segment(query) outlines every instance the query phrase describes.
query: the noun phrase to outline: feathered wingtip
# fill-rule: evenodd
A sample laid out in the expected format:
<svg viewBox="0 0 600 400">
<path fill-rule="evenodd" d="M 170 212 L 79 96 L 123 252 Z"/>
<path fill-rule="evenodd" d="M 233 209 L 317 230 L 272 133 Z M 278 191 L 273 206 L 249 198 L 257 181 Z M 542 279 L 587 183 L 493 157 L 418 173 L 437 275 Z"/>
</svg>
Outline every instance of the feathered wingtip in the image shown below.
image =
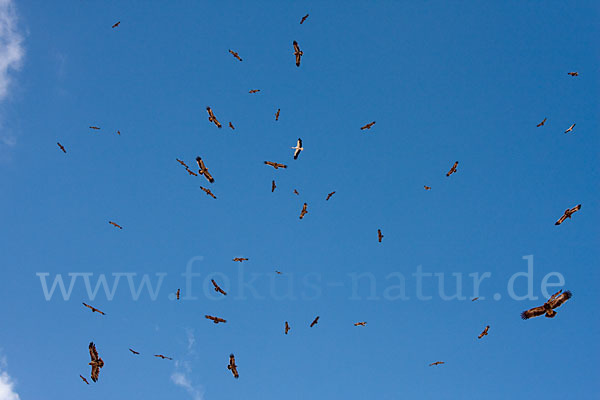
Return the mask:
<svg viewBox="0 0 600 400">
<path fill-rule="evenodd" d="M 528 315 L 527 317 L 527 313 L 528 312 L 524 311 L 520 314 L 522 319 L 525 320 L 529 319 Z"/>
<path fill-rule="evenodd" d="M 567 300 L 571 298 L 572 296 L 572 292 L 568 290 L 563 293 L 563 294 Z"/>
</svg>

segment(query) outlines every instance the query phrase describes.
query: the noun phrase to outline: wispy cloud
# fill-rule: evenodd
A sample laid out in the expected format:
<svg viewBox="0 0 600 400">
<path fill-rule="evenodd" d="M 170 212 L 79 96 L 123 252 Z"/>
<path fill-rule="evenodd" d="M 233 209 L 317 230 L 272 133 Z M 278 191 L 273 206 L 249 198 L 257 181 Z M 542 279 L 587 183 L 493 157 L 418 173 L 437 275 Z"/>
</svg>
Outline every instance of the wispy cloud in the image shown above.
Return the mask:
<svg viewBox="0 0 600 400">
<path fill-rule="evenodd" d="M 175 372 L 171 375 L 171 379 L 174 384 L 183 388 L 186 390 L 193 400 L 204 400 L 204 392 L 202 388 L 198 386 L 194 386 L 191 382 L 187 375 L 181 372 Z M 0 400 L 4 400 L 0 395 Z"/>
<path fill-rule="evenodd" d="M 190 376 L 192 373 L 191 362 L 188 360 L 179 360 L 175 362 L 176 371 L 171 374 L 171 381 L 176 385 L 185 389 L 193 400 L 204 400 L 204 388 L 200 385 L 196 385 L 192 383 Z M 193 329 L 186 329 L 187 341 L 187 352 L 186 356 L 188 359 L 194 355 L 196 340 Z"/>
<path fill-rule="evenodd" d="M 6 362 L 4 358 L 0 358 L 0 400 L 20 400 L 20 397 L 14 388 L 15 384 L 13 380 L 7 373 L 5 370 L 6 368 Z"/>
</svg>

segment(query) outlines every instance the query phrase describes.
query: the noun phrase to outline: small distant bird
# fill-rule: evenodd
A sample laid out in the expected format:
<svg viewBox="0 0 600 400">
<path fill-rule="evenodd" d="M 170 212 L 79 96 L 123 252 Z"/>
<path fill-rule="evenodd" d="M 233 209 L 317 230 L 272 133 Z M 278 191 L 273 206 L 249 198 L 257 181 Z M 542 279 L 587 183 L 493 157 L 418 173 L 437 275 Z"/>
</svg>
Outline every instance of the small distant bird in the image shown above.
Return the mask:
<svg viewBox="0 0 600 400">
<path fill-rule="evenodd" d="M 294 194 L 299 195 L 299 193 L 295 188 L 293 191 Z"/>
<path fill-rule="evenodd" d="M 132 354 L 137 355 L 141 354 L 140 353 L 130 348 L 129 349 L 129 350 Z"/>
<path fill-rule="evenodd" d="M 86 307 L 89 308 L 92 312 L 96 312 L 102 315 L 104 315 L 106 314 L 98 309 L 94 308 L 94 307 L 89 305 L 85 303 L 81 303 Z"/>
<path fill-rule="evenodd" d="M 164 360 L 165 359 L 170 360 L 174 360 L 170 357 L 168 357 L 161 354 L 157 354 L 159 355 L 154 355 L 154 357 L 160 358 Z"/>
<path fill-rule="evenodd" d="M 287 165 L 273 162 L 269 161 L 264 161 L 264 164 L 271 166 L 276 169 L 283 168 L 287 168 Z"/>
<path fill-rule="evenodd" d="M 291 148 L 295 150 L 294 155 L 294 160 L 297 160 L 299 155 L 302 150 L 304 150 L 302 146 L 302 139 L 300 138 L 298 138 L 296 146 Z"/>
<path fill-rule="evenodd" d="M 480 297 L 476 297 L 470 300 L 473 301 L 471 302 L 478 300 L 479 298 Z"/>
<path fill-rule="evenodd" d="M 326 198 L 326 202 L 327 201 L 336 193 L 334 190 L 333 192 L 329 193 Z"/>
<path fill-rule="evenodd" d="M 381 231 L 382 230 L 378 229 L 378 241 L 381 243 L 384 236 Z"/>
<path fill-rule="evenodd" d="M 242 61 L 242 59 L 237 52 L 233 51 L 230 48 L 228 52 L 232 54 L 234 58 L 239 59 L 237 60 Z"/>
<path fill-rule="evenodd" d="M 435 366 L 445 364 L 445 362 L 441 361 L 437 361 L 428 365 L 431 366 Z"/>
<path fill-rule="evenodd" d="M 573 77 L 579 76 L 578 72 L 568 72 L 568 76 L 569 75 Z"/>
<path fill-rule="evenodd" d="M 241 262 L 246 261 L 249 259 L 247 258 L 241 258 L 237 257 L 232 260 L 235 262 Z"/>
<path fill-rule="evenodd" d="M 301 62 L 301 57 L 303 56 L 303 52 L 301 51 L 297 42 L 297 41 L 294 40 L 293 42 L 294 52 L 297 67 L 299 67 Z"/>
<path fill-rule="evenodd" d="M 559 225 L 563 222 L 568 218 L 570 219 L 572 215 L 573 214 L 581 209 L 581 204 L 578 205 L 570 209 L 565 210 L 564 214 L 560 218 L 559 220 L 555 222 L 555 225 Z"/>
<path fill-rule="evenodd" d="M 361 130 L 370 129 L 371 129 L 371 128 L 376 122 L 377 121 L 373 121 L 365 125 L 360 128 Z"/>
<path fill-rule="evenodd" d="M 208 195 L 215 199 L 216 199 L 216 197 L 212 192 L 210 189 L 202 187 L 203 186 L 200 186 L 201 190 L 202 190 Z"/>
<path fill-rule="evenodd" d="M 277 186 L 276 185 L 275 180 L 272 180 L 272 192 L 274 192 Z"/>
<path fill-rule="evenodd" d="M 226 323 L 226 320 L 221 318 L 208 315 L 205 315 L 205 319 L 206 318 L 213 321 L 215 324 L 222 323 Z"/>
<path fill-rule="evenodd" d="M 91 367 L 91 377 L 92 381 L 97 382 L 99 375 L 99 370 L 104 366 L 104 362 L 99 356 L 94 343 L 90 342 L 89 346 L 89 350 L 91 361 L 88 365 L 92 366 Z"/>
<path fill-rule="evenodd" d="M 458 161 L 456 161 L 446 175 L 448 177 L 454 173 L 458 172 L 457 171 L 457 169 Z"/>
<path fill-rule="evenodd" d="M 229 122 L 229 127 L 233 130 L 235 130 L 235 128 L 233 124 L 231 123 L 233 122 Z"/>
<path fill-rule="evenodd" d="M 197 174 L 188 168 L 186 168 L 186 172 L 187 171 L 189 175 L 196 176 L 197 178 L 198 174 Z"/>
<path fill-rule="evenodd" d="M 218 128 L 222 128 L 222 126 L 215 116 L 211 108 L 207 106 L 206 109 L 209 115 L 209 121 L 214 123 Z"/>
<path fill-rule="evenodd" d="M 116 223 L 112 221 L 109 221 L 109 225 L 110 224 L 119 229 L 123 229 L 123 227 Z"/>
<path fill-rule="evenodd" d="M 287 335 L 290 329 L 291 329 L 287 321 L 285 321 L 285 324 L 284 333 Z"/>
<path fill-rule="evenodd" d="M 91 126 L 88 128 L 95 130 L 100 130 L 100 127 L 95 126 Z"/>
<path fill-rule="evenodd" d="M 307 203 L 305 203 L 304 202 L 303 207 L 300 214 L 299 219 L 303 219 L 306 214 L 308 213 L 307 208 Z"/>
<path fill-rule="evenodd" d="M 187 169 L 189 168 L 187 164 L 183 161 L 177 158 L 176 159 L 177 163 L 178 162 Z"/>
<path fill-rule="evenodd" d="M 252 94 L 260 92 L 260 89 L 253 89 L 248 92 L 251 94 Z"/>
<path fill-rule="evenodd" d="M 573 131 L 573 129 L 576 124 L 575 123 L 571 125 L 564 133 L 567 133 Z"/>
<path fill-rule="evenodd" d="M 224 295 L 228 295 L 227 294 L 224 290 L 223 291 L 220 287 L 215 281 L 214 279 L 211 279 L 212 285 L 213 283 L 214 289 L 215 291 Z"/>
<path fill-rule="evenodd" d="M 275 273 L 279 275 L 283 274 L 282 273 L 282 272 L 275 270 Z"/>
<path fill-rule="evenodd" d="M 317 324 L 320 317 L 318 315 L 312 322 L 310 325 L 310 327 L 312 327 L 316 325 Z"/>
<path fill-rule="evenodd" d="M 280 109 L 278 109 L 275 115 L 275 120 L 278 121 L 280 113 Z"/>
<path fill-rule="evenodd" d="M 478 339 L 480 339 L 487 335 L 488 335 L 488 331 L 490 327 L 488 324 L 483 331 L 479 334 Z"/>
<path fill-rule="evenodd" d="M 115 28 L 119 26 L 120 25 L 120 21 L 116 22 L 113 26 L 112 24 L 112 28 Z"/>
<path fill-rule="evenodd" d="M 58 142 L 57 143 L 57 144 L 61 150 L 65 153 L 66 153 L 66 151 L 63 145 Z"/>
<path fill-rule="evenodd" d="M 364 326 L 362 327 L 366 326 L 367 322 L 357 322 L 353 324 L 355 325 L 353 326 Z"/>
<path fill-rule="evenodd" d="M 544 118 L 540 123 L 535 126 L 540 127 L 544 125 L 547 120 L 547 118 Z"/>
<path fill-rule="evenodd" d="M 572 297 L 572 293 L 569 291 L 565 291 L 564 294 L 561 290 L 551 296 L 546 303 L 539 307 L 532 308 L 521 313 L 521 318 L 524 320 L 534 317 L 540 316 L 545 314 L 545 317 L 550 318 L 554 318 L 557 313 L 554 309 L 559 307 Z"/>
<path fill-rule="evenodd" d="M 180 290 L 178 287 L 176 294 L 176 299 L 179 300 L 180 298 Z"/>
<path fill-rule="evenodd" d="M 427 190 L 431 190 L 431 187 L 426 185 L 424 185 L 424 189 Z"/>
<path fill-rule="evenodd" d="M 309 14 L 305 14 L 307 15 L 303 16 L 300 22 L 300 24 L 303 24 L 305 21 L 309 16 Z"/>
<path fill-rule="evenodd" d="M 120 135 L 121 135 L 120 130 L 117 130 L 117 134 Z"/>
<path fill-rule="evenodd" d="M 196 157 L 196 161 L 198 165 L 199 169 L 199 173 L 200 175 L 204 175 L 207 180 L 211 183 L 214 183 L 215 180 L 209 172 L 200 156 Z"/>
<path fill-rule="evenodd" d="M 84 382 L 88 385 L 89 385 L 89 383 L 86 378 L 81 375 L 80 376 L 80 377 L 83 381 Z"/>
<path fill-rule="evenodd" d="M 227 367 L 232 373 L 234 377 L 234 378 L 238 379 L 239 377 L 238 371 L 237 370 L 237 366 L 235 362 L 235 358 L 234 354 L 230 354 L 230 356 L 229 363 Z"/>
</svg>

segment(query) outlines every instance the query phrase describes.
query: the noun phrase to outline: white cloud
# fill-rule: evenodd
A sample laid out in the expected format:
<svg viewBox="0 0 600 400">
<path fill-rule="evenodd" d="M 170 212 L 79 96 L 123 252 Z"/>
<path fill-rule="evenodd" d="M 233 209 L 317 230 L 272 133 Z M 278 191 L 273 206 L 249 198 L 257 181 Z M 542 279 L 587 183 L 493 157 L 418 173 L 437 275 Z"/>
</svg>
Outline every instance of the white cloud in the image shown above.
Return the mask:
<svg viewBox="0 0 600 400">
<path fill-rule="evenodd" d="M 4 371 L 1 370 L 6 368 L 6 361 L 3 356 L 0 360 L 0 400 L 20 400 L 20 397 L 14 388 L 15 384 L 11 377 Z"/>
<path fill-rule="evenodd" d="M 186 390 L 193 400 L 204 400 L 204 392 L 202 388 L 193 385 L 187 375 L 180 372 L 175 372 L 171 375 L 171 379 L 174 384 L 183 388 Z M 0 400 L 5 400 L 0 396 Z"/>
<path fill-rule="evenodd" d="M 18 20 L 13 0 L 0 0 L 0 100 L 3 100 L 7 95 L 11 80 L 11 71 L 15 71 L 20 68 L 25 52 L 23 46 L 23 38 L 16 27 Z"/>
</svg>

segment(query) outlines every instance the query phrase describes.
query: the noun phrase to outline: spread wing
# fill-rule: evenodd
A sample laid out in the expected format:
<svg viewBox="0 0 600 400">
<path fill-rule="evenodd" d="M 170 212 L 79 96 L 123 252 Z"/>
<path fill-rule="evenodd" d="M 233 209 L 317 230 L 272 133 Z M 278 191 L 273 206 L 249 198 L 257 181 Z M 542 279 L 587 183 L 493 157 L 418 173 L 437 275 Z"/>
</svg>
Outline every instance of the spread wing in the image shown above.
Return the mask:
<svg viewBox="0 0 600 400">
<path fill-rule="evenodd" d="M 530 318 L 539 316 L 545 314 L 545 310 L 543 306 L 539 306 L 525 311 L 521 313 L 521 319 L 526 320 Z"/>
<path fill-rule="evenodd" d="M 555 225 L 559 225 L 563 223 L 567 217 L 567 214 L 566 213 L 562 215 L 555 223 Z"/>
<path fill-rule="evenodd" d="M 92 363 L 93 362 L 95 362 L 99 360 L 99 356 L 94 343 L 92 342 L 90 342 L 89 347 L 89 351 Z"/>
<path fill-rule="evenodd" d="M 207 169 L 203 170 L 203 174 L 210 183 L 214 183 L 215 180 L 214 179 L 210 173 L 206 170 Z"/>
<path fill-rule="evenodd" d="M 89 383 L 86 378 L 81 375 L 80 376 L 80 377 L 85 383 L 89 385 Z"/>
<path fill-rule="evenodd" d="M 276 187 L 276 184 L 274 180 L 272 182 L 272 191 L 273 193 Z"/>
<path fill-rule="evenodd" d="M 99 375 L 99 369 L 98 365 L 93 365 L 92 368 L 91 373 L 91 377 L 92 381 L 97 382 Z"/>
<path fill-rule="evenodd" d="M 571 209 L 570 212 L 573 213 L 579 211 L 581 208 L 581 204 L 580 204 L 576 206 Z"/>
<path fill-rule="evenodd" d="M 318 315 L 312 322 L 310 325 L 310 327 L 312 327 L 317 324 L 320 317 Z"/>
<path fill-rule="evenodd" d="M 135 355 L 139 355 L 140 353 L 130 348 L 129 351 Z"/>
<path fill-rule="evenodd" d="M 280 113 L 280 109 L 278 109 L 275 115 L 275 120 L 278 121 Z"/>
<path fill-rule="evenodd" d="M 572 297 L 572 293 L 569 291 L 565 291 L 555 298 L 549 302 L 550 308 L 554 309 L 559 307 Z"/>
</svg>

